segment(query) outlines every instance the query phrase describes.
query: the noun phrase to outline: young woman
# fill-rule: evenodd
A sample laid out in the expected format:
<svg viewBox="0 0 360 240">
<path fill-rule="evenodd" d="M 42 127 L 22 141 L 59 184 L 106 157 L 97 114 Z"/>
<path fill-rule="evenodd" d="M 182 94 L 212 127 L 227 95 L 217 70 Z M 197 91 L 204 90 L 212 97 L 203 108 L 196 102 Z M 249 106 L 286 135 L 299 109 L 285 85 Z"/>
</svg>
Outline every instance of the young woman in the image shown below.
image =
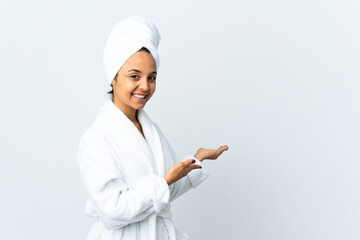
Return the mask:
<svg viewBox="0 0 360 240">
<path fill-rule="evenodd" d="M 210 175 L 202 165 L 204 159 L 216 159 L 228 148 L 227 144 L 216 149 L 199 148 L 194 155 L 185 155 L 183 159 L 179 159 L 168 141 L 159 128 L 149 117 L 144 110 L 146 104 L 155 92 L 157 72 L 159 65 L 159 57 L 157 52 L 160 36 L 156 26 L 150 21 L 140 17 L 129 17 L 119 22 L 109 36 L 104 53 L 104 67 L 108 82 L 112 88 L 108 99 L 106 98 L 94 123 L 85 132 L 81 138 L 78 151 L 78 162 L 80 170 L 88 195 L 85 211 L 86 215 L 96 217 L 97 221 L 90 230 L 87 239 L 120 240 L 188 239 L 188 235 L 175 228 L 171 219 L 170 202 L 191 189 L 196 187 Z"/>
</svg>

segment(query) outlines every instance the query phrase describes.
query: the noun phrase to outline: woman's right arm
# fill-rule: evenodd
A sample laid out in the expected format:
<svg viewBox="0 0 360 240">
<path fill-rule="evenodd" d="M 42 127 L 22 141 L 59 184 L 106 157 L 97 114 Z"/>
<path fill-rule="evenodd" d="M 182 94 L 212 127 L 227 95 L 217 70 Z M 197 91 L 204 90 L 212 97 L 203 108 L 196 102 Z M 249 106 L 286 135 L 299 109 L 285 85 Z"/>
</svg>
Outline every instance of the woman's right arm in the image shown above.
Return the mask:
<svg viewBox="0 0 360 240">
<path fill-rule="evenodd" d="M 197 152 L 194 156 L 188 154 L 184 156 L 183 161 L 175 164 L 164 177 L 167 181 L 170 186 L 170 201 L 174 200 L 188 191 L 192 188 L 195 188 L 201 183 L 209 177 L 209 173 L 206 169 L 198 170 L 195 169 L 203 168 L 202 162 L 206 159 L 217 159 L 226 149 L 227 151 L 229 146 L 225 145 L 215 149 L 211 149 L 199 148 Z M 170 149 L 173 155 L 173 156 L 177 156 L 170 144 L 168 143 Z M 193 158 L 195 161 L 192 162 Z"/>
<path fill-rule="evenodd" d="M 92 132 L 85 133 L 80 142 L 78 152 L 78 163 L 83 180 L 90 199 L 104 225 L 111 228 L 119 228 L 131 223 L 142 220 L 154 212 L 160 212 L 169 201 L 170 193 L 168 184 L 164 178 L 153 174 L 144 177 L 134 189 L 129 189 L 111 155 L 105 140 Z"/>
</svg>

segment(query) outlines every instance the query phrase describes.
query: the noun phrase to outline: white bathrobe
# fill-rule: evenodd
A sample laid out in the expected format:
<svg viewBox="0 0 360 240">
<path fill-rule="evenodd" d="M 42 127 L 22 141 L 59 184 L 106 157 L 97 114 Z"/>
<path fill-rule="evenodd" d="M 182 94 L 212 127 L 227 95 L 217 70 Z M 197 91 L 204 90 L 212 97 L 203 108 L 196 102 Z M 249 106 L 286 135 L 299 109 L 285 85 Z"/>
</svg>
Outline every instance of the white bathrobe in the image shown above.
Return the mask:
<svg viewBox="0 0 360 240">
<path fill-rule="evenodd" d="M 193 156 L 188 154 L 179 160 L 170 144 L 159 128 L 149 117 L 143 109 L 138 111 L 138 119 L 141 124 L 145 138 L 136 127 L 116 105 L 107 97 L 95 121 L 81 138 L 78 151 L 78 164 L 88 195 L 85 210 L 86 215 L 96 217 L 97 221 L 93 226 L 87 236 L 87 240 L 137 240 L 188 239 L 188 235 L 175 228 L 172 221 L 170 202 L 191 189 L 196 187 L 210 175 L 205 168 L 192 170 L 187 176 L 169 186 L 163 177 L 175 163 L 189 159 L 196 159 L 196 164 L 203 165 L 200 161 Z"/>
</svg>

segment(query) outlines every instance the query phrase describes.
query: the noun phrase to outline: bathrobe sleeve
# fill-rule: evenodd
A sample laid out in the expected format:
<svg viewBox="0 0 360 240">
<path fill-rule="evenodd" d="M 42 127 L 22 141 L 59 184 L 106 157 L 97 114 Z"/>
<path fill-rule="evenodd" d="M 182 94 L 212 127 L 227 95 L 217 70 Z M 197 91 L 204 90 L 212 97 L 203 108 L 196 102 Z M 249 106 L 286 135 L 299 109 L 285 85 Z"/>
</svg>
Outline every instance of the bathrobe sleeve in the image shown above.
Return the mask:
<svg viewBox="0 0 360 240">
<path fill-rule="evenodd" d="M 189 172 L 188 175 L 182 178 L 174 183 L 170 186 L 170 201 L 174 200 L 188 191 L 193 188 L 194 189 L 201 183 L 211 175 L 199 160 L 193 156 L 189 154 L 187 154 L 179 161 L 184 161 L 188 159 L 195 159 L 195 164 L 203 166 L 202 167 L 202 169 L 195 169 Z"/>
<path fill-rule="evenodd" d="M 173 160 L 172 164 L 175 164 L 179 162 L 184 161 L 188 159 L 195 159 L 195 164 L 202 166 L 202 169 L 195 169 L 189 172 L 187 176 L 184 177 L 170 185 L 170 201 L 174 200 L 191 189 L 195 189 L 196 187 L 210 176 L 210 174 L 208 171 L 200 161 L 192 155 L 188 154 L 187 154 L 181 159 L 179 159 L 167 138 L 165 136 L 160 129 L 157 124 L 154 123 L 161 137 L 167 146 L 171 153 Z"/>
<path fill-rule="evenodd" d="M 111 154 L 109 147 L 104 137 L 94 131 L 87 130 L 81 139 L 78 150 L 78 163 L 83 180 L 91 202 L 100 219 L 104 225 L 110 228 L 120 228 L 128 224 L 142 220 L 151 214 L 155 212 L 159 213 L 169 201 L 170 191 L 165 179 L 161 176 L 153 174 L 144 177 L 134 189 L 129 189 L 127 185 L 124 181 L 123 177 Z"/>
</svg>

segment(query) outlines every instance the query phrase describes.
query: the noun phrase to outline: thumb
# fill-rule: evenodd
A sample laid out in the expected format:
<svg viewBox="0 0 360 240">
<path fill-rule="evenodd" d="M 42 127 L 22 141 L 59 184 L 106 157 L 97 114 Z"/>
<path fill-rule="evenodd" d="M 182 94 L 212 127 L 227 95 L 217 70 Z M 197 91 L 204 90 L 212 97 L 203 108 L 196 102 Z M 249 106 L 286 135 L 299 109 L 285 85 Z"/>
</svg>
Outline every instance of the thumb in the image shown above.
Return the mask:
<svg viewBox="0 0 360 240">
<path fill-rule="evenodd" d="M 225 150 L 228 150 L 230 148 L 226 145 L 222 145 L 224 146 L 221 146 L 217 149 L 223 151 Z"/>
</svg>

